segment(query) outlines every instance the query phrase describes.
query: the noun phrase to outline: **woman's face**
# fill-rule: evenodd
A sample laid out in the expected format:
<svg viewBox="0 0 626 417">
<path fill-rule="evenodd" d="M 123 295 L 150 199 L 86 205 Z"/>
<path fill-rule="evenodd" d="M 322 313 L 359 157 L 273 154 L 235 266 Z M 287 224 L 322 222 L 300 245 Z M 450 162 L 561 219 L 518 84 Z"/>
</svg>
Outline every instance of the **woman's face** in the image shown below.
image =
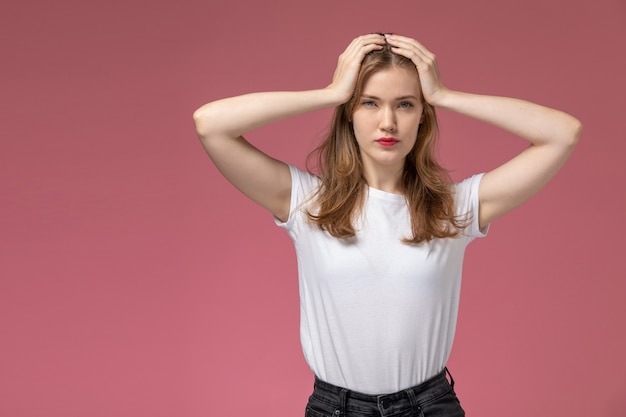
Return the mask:
<svg viewBox="0 0 626 417">
<path fill-rule="evenodd" d="M 406 156 L 414 147 L 416 140 L 423 109 L 421 98 L 421 88 L 416 70 L 393 66 L 377 72 L 371 75 L 364 85 L 362 93 L 355 106 L 352 117 L 354 131 L 359 147 L 365 170 L 381 168 L 398 168 L 401 173 Z"/>
</svg>

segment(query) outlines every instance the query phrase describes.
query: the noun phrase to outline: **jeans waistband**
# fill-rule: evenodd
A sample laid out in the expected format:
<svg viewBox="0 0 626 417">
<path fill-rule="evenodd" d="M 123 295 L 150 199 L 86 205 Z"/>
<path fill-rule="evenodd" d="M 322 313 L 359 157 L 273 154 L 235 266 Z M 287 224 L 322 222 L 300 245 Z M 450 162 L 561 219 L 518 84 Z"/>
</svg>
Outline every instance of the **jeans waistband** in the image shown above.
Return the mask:
<svg viewBox="0 0 626 417">
<path fill-rule="evenodd" d="M 454 381 L 446 367 L 440 373 L 420 384 L 410 388 L 393 393 L 378 395 L 366 394 L 337 386 L 323 381 L 316 377 L 314 388 L 314 397 L 330 399 L 334 398 L 333 403 L 337 403 L 341 409 L 362 409 L 362 407 L 373 407 L 386 410 L 390 408 L 403 407 L 411 407 L 419 410 L 420 405 L 426 404 L 450 391 L 454 385 Z M 450 383 L 447 378 L 446 374 L 450 376 Z"/>
</svg>

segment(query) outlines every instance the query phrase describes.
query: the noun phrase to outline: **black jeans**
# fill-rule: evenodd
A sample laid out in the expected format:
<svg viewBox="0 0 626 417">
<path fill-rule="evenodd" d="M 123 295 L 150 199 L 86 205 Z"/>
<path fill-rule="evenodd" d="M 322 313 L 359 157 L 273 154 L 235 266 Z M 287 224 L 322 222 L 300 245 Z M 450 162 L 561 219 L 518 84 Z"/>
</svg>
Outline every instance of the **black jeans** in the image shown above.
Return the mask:
<svg viewBox="0 0 626 417">
<path fill-rule="evenodd" d="M 419 385 L 399 392 L 383 395 L 369 395 L 356 392 L 329 384 L 316 378 L 313 393 L 310 397 L 307 405 L 305 417 L 463 417 L 465 414 L 454 392 L 454 381 L 446 368 L 441 373 Z M 446 372 L 450 377 L 450 383 L 446 377 Z"/>
</svg>

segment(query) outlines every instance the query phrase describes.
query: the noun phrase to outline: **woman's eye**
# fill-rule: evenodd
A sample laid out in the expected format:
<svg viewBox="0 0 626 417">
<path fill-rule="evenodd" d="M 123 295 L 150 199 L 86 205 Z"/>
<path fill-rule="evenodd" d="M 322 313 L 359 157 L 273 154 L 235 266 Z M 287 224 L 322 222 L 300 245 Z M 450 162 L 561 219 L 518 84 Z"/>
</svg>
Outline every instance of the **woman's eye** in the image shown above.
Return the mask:
<svg viewBox="0 0 626 417">
<path fill-rule="evenodd" d="M 404 108 L 409 108 L 413 107 L 413 104 L 409 102 L 401 102 L 399 105 L 399 107 Z"/>
<path fill-rule="evenodd" d="M 361 104 L 363 104 L 363 106 L 367 107 L 371 107 L 375 106 L 375 102 L 371 101 L 365 101 Z"/>
</svg>

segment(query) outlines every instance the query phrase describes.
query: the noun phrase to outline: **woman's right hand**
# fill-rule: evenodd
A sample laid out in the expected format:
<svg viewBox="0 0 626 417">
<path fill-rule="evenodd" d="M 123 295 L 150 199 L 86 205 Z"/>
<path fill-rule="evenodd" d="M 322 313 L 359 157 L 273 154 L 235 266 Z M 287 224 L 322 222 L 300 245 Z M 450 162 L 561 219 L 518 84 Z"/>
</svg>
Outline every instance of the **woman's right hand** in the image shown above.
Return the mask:
<svg viewBox="0 0 626 417">
<path fill-rule="evenodd" d="M 333 107 L 345 103 L 352 97 L 362 61 L 367 53 L 382 48 L 386 41 L 382 35 L 372 34 L 362 36 L 354 40 L 341 55 L 331 84 L 326 88 L 302 91 L 284 91 L 253 93 L 219 100 L 206 104 L 194 112 L 195 127 L 202 144 L 216 166 L 227 180 L 252 200 L 272 213 L 285 222 L 290 213 L 291 177 L 289 167 L 284 163 L 269 156 L 246 141 L 243 135 L 262 126 L 296 115 L 316 110 Z M 286 136 L 285 140 L 293 139 Z"/>
<path fill-rule="evenodd" d="M 363 60 L 367 54 L 373 51 L 382 49 L 386 42 L 385 37 L 379 34 L 370 34 L 360 36 L 352 41 L 338 59 L 338 63 L 334 74 L 332 82 L 327 88 L 336 92 L 341 103 L 347 102 L 352 96 L 355 87 L 358 74 Z"/>
</svg>

